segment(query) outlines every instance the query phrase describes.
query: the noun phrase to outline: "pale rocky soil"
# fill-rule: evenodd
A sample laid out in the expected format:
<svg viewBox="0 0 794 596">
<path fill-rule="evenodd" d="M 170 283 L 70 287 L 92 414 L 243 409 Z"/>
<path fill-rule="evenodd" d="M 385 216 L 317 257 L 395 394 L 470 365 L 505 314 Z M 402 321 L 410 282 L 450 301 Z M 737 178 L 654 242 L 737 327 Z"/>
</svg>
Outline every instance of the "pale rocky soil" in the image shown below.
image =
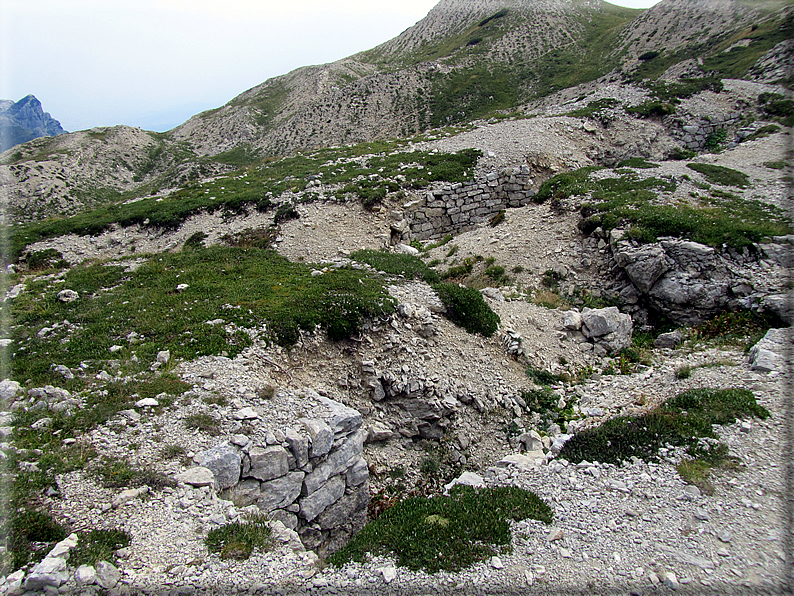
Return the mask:
<svg viewBox="0 0 794 596">
<path fill-rule="evenodd" d="M 572 466 L 552 459 L 547 465 L 500 468 L 493 465 L 515 449 L 501 430 L 504 418 L 463 408 L 456 422 L 456 435 L 467 434 L 471 443 L 467 468 L 481 472 L 489 484 L 522 486 L 543 497 L 555 512 L 552 528 L 530 521 L 514 524 L 512 552 L 459 573 L 423 574 L 397 567 L 393 581 L 394 561 L 381 557 L 339 569 L 323 566 L 312 553 L 306 553 L 289 531 L 280 532 L 270 553 L 256 553 L 247 562 L 223 562 L 206 551 L 201 538 L 206 530 L 239 517 L 243 512 L 204 489 L 167 489 L 134 499 L 118 508 L 110 506 L 119 491 L 102 488 L 89 473 L 76 472 L 59 478 L 60 496 L 49 503 L 77 528 L 122 527 L 130 530 L 134 541 L 122 556 L 123 579 L 114 593 L 228 593 L 234 591 L 287 594 L 425 594 L 451 591 L 455 593 L 671 593 L 659 580 L 674 572 L 680 593 L 780 593 L 785 519 L 783 446 L 786 423 L 785 399 L 791 378 L 783 374 L 750 372 L 743 351 L 688 343 L 679 350 L 654 350 L 651 366 L 633 375 L 593 377 L 582 385 L 566 388 L 561 394 L 587 408 L 601 407 L 605 416 L 641 412 L 691 387 L 748 387 L 774 415 L 766 421 L 752 420 L 749 430 L 737 424 L 720 429 L 719 435 L 743 464 L 739 469 L 716 474 L 714 496 L 705 496 L 686 486 L 676 472 L 677 452 L 658 464 Z M 234 360 L 212 357 L 175 367 L 195 388 L 162 414 L 144 411 L 141 417 L 123 414 L 85 438 L 104 454 L 123 455 L 171 475 L 184 469 L 177 460 L 164 461 L 159 451 L 167 445 L 180 445 L 191 455 L 234 433 L 263 433 L 289 425 L 290 414 L 305 413 L 307 386 L 365 412 L 365 425 L 388 420 L 379 410 L 369 408 L 360 388 L 350 383 L 359 359 L 372 358 L 383 333 L 370 332 L 376 347 L 354 346 L 316 341 L 293 356 L 257 345 Z M 429 368 L 456 376 L 468 369 L 465 380 L 480 392 L 500 382 L 521 384 L 522 370 L 502 352 L 497 341 L 472 337 L 442 321 L 438 341 L 446 354 L 460 346 L 451 370 L 431 345 L 423 348 L 408 329 L 400 330 L 400 362 L 410 367 L 423 355 Z M 383 484 L 378 474 L 403 465 L 412 477 L 427 452 L 407 439 L 396 439 L 364 447 L 376 487 Z M 180 420 L 197 411 L 210 412 L 223 420 L 221 438 L 186 430 Z M 234 411 L 248 405 L 263 414 L 255 430 L 231 419 Z M 279 387 L 274 401 L 257 398 L 254 389 L 266 382 Z M 684 364 L 694 367 L 690 379 L 678 380 L 674 372 Z M 403 298 L 421 296 L 421 288 L 395 291 Z M 204 400 L 215 395 L 227 396 L 227 405 L 213 405 Z M 574 358 L 575 345 L 559 346 L 557 350 Z M 549 541 L 553 529 L 562 529 L 561 539 Z"/>
</svg>

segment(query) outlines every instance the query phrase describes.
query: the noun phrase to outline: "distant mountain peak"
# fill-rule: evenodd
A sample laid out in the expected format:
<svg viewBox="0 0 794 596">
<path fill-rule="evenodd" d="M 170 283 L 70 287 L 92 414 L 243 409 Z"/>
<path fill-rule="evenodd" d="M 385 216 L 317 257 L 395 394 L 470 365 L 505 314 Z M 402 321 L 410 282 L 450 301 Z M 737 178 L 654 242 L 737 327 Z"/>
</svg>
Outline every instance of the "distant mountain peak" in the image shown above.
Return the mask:
<svg viewBox="0 0 794 596">
<path fill-rule="evenodd" d="M 43 110 L 41 102 L 34 95 L 30 94 L 16 102 L 9 100 L 0 100 L 0 153 L 17 145 L 40 137 L 55 136 L 66 132 L 58 121 L 54 119 L 51 115 Z"/>
</svg>

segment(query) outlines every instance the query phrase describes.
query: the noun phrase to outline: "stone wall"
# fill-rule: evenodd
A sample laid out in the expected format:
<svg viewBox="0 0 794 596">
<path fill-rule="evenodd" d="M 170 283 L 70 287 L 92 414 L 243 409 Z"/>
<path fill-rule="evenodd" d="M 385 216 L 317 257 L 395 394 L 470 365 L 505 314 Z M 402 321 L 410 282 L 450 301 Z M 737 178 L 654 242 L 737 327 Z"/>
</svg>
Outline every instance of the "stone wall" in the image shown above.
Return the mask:
<svg viewBox="0 0 794 596">
<path fill-rule="evenodd" d="M 712 116 L 692 116 L 686 119 L 674 118 L 674 125 L 671 129 L 671 135 L 681 141 L 687 149 L 700 152 L 706 149 L 706 144 L 711 135 L 724 128 L 727 132 L 726 143 L 737 143 L 743 138 L 736 129 L 744 117 L 740 112 L 730 112 Z"/>
<path fill-rule="evenodd" d="M 240 508 L 254 505 L 289 528 L 297 531 L 306 547 L 318 551 L 333 552 L 345 544 L 352 535 L 364 525 L 369 498 L 368 465 L 361 455 L 366 433 L 362 428 L 362 418 L 359 412 L 333 400 L 314 394 L 313 398 L 326 408 L 312 410 L 312 418 L 299 418 L 293 428 L 271 428 L 266 434 L 266 440 L 252 440 L 244 435 L 236 435 L 195 456 L 194 460 L 198 465 L 179 476 L 178 480 L 194 486 L 213 485 L 221 497 L 232 501 Z"/>
<path fill-rule="evenodd" d="M 471 182 L 450 184 L 436 189 L 428 190 L 425 197 L 407 203 L 402 211 L 394 212 L 396 222 L 392 226 L 392 241 L 428 240 L 452 233 L 460 233 L 487 221 L 500 211 L 510 208 L 521 207 L 529 204 L 535 193 L 532 189 L 533 183 L 528 166 L 521 166 L 498 174 L 494 172 Z"/>
</svg>

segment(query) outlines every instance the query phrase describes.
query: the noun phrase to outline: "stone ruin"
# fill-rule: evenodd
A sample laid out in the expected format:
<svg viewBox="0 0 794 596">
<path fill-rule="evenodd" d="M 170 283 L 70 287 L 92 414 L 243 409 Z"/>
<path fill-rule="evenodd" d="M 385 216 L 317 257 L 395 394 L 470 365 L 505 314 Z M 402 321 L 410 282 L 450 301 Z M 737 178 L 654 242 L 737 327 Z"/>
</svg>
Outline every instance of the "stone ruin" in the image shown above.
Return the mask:
<svg viewBox="0 0 794 596">
<path fill-rule="evenodd" d="M 300 418 L 294 428 L 270 429 L 265 440 L 251 439 L 244 435 L 236 435 L 195 456 L 193 461 L 199 465 L 177 476 L 177 480 L 193 486 L 213 486 L 221 498 L 233 501 L 239 507 L 255 506 L 290 529 L 296 530 L 307 549 L 329 553 L 339 549 L 365 524 L 369 495 L 369 471 L 361 452 L 367 434 L 362 428 L 362 416 L 358 411 L 310 391 L 308 396 L 315 401 L 311 417 Z"/>
</svg>

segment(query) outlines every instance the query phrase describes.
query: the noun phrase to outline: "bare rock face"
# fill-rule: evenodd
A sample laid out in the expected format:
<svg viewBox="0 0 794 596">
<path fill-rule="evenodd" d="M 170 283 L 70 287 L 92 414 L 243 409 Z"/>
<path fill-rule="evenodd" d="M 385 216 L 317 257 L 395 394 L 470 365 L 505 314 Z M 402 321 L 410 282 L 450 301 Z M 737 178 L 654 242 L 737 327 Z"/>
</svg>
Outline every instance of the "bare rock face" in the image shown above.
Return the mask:
<svg viewBox="0 0 794 596">
<path fill-rule="evenodd" d="M 657 243 L 639 246 L 632 243 L 619 232 L 613 232 L 611 247 L 616 264 L 623 269 L 631 283 L 650 306 L 679 324 L 696 324 L 728 308 L 738 306 L 738 300 L 734 289 L 743 283 L 751 284 L 750 280 L 730 264 L 730 257 L 717 252 L 714 248 L 694 242 L 675 239 L 664 239 Z"/>
<path fill-rule="evenodd" d="M 56 120 L 48 113 L 43 110 L 41 102 L 34 95 L 28 95 L 15 103 L 11 101 L 0 101 L 0 152 L 4 152 L 14 146 L 41 137 L 48 137 L 62 134 L 66 132 Z"/>
</svg>

